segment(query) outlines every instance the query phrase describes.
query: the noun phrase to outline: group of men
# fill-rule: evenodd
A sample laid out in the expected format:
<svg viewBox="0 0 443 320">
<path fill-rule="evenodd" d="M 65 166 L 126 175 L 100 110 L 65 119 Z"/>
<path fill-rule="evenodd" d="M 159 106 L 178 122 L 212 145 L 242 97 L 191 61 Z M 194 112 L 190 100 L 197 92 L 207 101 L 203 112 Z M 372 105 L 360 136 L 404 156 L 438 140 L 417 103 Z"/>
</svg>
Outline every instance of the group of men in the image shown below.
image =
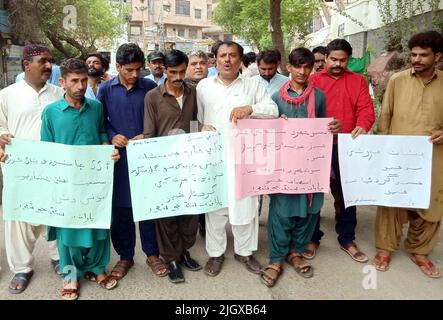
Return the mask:
<svg viewBox="0 0 443 320">
<path fill-rule="evenodd" d="M 89 55 L 86 60 L 68 59 L 60 65 L 62 89 L 47 82 L 51 75 L 51 56 L 46 46 L 29 45 L 24 48 L 23 59 L 24 79 L 0 91 L 0 145 L 3 150 L 13 137 L 77 145 L 112 144 L 117 149 L 112 156 L 115 162 L 111 230 L 90 229 L 48 228 L 17 221 L 5 221 L 5 232 L 7 259 L 14 276 L 9 287 L 11 294 L 25 291 L 33 274 L 33 249 L 38 236 L 43 233 L 50 241 L 48 251 L 55 270 L 64 278 L 61 293 L 62 299 L 73 300 L 79 298 L 81 277 L 97 282 L 103 289 L 113 289 L 134 265 L 136 235 L 132 209 L 126 150 L 129 141 L 192 131 L 191 123 L 199 123 L 198 130 L 218 130 L 240 119 L 258 116 L 293 118 L 333 117 L 327 127 L 331 133 L 349 133 L 355 138 L 370 131 L 375 121 L 374 107 L 364 77 L 348 70 L 347 65 L 353 49 L 345 39 L 335 39 L 326 46 L 310 50 L 301 47 L 291 51 L 287 68 L 290 78 L 278 73 L 281 57 L 277 50 L 265 50 L 256 56 L 259 75 L 251 77 L 241 74 L 243 49 L 238 43 L 230 41 L 218 42 L 213 47 L 217 73 L 208 77 L 208 56 L 200 51 L 187 54 L 175 49 L 166 54 L 155 52 L 148 57 L 152 74 L 144 78 L 139 76 L 145 61 L 144 52 L 135 44 L 124 44 L 119 47 L 116 57 L 117 77 L 106 79 L 106 71 L 109 66 L 100 54 Z M 259 196 L 253 196 L 234 201 L 229 207 L 200 216 L 188 215 L 139 222 L 140 239 L 146 262 L 156 276 L 167 277 L 173 283 L 185 282 L 182 267 L 196 272 L 203 267 L 191 257 L 189 250 L 195 244 L 199 222 L 204 225 L 206 248 L 209 258 L 202 270 L 209 276 L 217 276 L 222 270 L 227 244 L 226 224 L 230 223 L 234 240 L 234 258 L 250 272 L 260 275 L 260 280 L 270 288 L 275 285 L 282 271 L 285 259 L 304 279 L 314 275 L 312 265 L 305 260 L 314 260 L 323 233 L 320 229 L 320 213 L 323 203 L 323 193 L 294 195 L 276 194 L 270 196 L 268 230 L 270 262 L 264 269 L 252 254 L 258 249 L 259 219 Z M 443 37 L 438 32 L 431 31 L 417 34 L 409 40 L 412 67 L 391 77 L 384 100 L 378 127 L 379 134 L 429 135 L 434 147 L 431 204 L 428 210 L 404 210 L 400 208 L 378 208 L 375 229 L 377 254 L 372 262 L 379 271 L 387 271 L 392 253 L 398 249 L 403 223 L 409 221 L 409 230 L 405 245 L 412 259 L 426 275 L 432 278 L 440 277 L 440 271 L 427 259 L 436 243 L 443 210 L 443 178 L 440 173 L 443 154 L 443 73 L 434 68 L 443 51 Z M 365 264 L 369 259 L 355 243 L 356 207 L 345 208 L 341 184 L 336 135 L 334 137 L 331 168 L 331 189 L 335 202 L 336 230 L 340 247 L 355 261 Z M 110 242 L 120 258 L 109 274 L 105 271 L 110 259 Z M 76 278 L 69 277 L 67 266 L 75 266 Z M 8 156 L 0 150 L 2 161 Z"/>
</svg>

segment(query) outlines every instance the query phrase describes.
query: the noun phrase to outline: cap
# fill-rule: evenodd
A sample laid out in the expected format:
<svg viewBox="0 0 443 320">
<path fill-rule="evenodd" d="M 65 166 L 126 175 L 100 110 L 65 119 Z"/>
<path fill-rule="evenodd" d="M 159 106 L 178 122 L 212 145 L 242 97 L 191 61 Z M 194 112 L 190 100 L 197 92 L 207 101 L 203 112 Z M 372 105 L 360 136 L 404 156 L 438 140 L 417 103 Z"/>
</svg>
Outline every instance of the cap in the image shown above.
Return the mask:
<svg viewBox="0 0 443 320">
<path fill-rule="evenodd" d="M 165 58 L 165 57 L 163 53 L 158 51 L 153 51 L 155 52 L 151 52 L 148 56 L 148 60 L 149 62 L 157 60 L 163 60 L 164 62 Z"/>
</svg>

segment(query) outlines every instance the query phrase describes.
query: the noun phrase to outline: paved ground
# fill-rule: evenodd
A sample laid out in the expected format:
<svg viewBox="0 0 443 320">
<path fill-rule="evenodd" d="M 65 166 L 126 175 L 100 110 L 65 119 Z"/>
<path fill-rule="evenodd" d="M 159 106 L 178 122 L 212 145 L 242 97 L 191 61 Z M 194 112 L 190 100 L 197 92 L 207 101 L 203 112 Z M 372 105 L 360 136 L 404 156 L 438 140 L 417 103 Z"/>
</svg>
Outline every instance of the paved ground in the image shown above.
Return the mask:
<svg viewBox="0 0 443 320">
<path fill-rule="evenodd" d="M 139 245 L 135 259 L 135 266 L 121 282 L 115 290 L 105 291 L 93 283 L 82 281 L 81 299 L 174 299 L 178 300 L 185 299 L 292 299 L 443 299 L 443 279 L 429 279 L 421 273 L 417 266 L 412 263 L 403 249 L 395 254 L 390 270 L 385 273 L 376 273 L 376 281 L 377 289 L 364 289 L 362 283 L 367 274 L 362 273 L 365 265 L 353 261 L 340 249 L 336 241 L 331 197 L 327 196 L 326 204 L 322 214 L 322 227 L 325 233 L 322 244 L 313 263 L 316 275 L 311 279 L 304 279 L 287 265 L 283 274 L 276 286 L 271 289 L 264 286 L 257 276 L 246 271 L 233 257 L 233 245 L 231 232 L 228 241 L 228 249 L 224 266 L 221 274 L 214 278 L 207 277 L 202 271 L 194 273 L 185 270 L 186 283 L 174 285 L 165 278 L 156 278 L 144 263 L 144 259 Z M 0 273 L 0 299 L 59 299 L 58 293 L 61 283 L 49 267 L 49 260 L 45 253 L 45 240 L 39 239 L 35 251 L 36 261 L 35 274 L 28 288 L 22 295 L 12 295 L 8 293 L 7 288 L 11 275 L 5 258 L 3 222 L 0 218 L 0 246 L 2 271 Z M 357 243 L 371 258 L 375 252 L 373 244 L 373 226 L 375 215 L 375 207 L 360 207 L 358 211 Z M 258 258 L 265 265 L 268 251 L 266 232 L 267 212 L 261 216 Z M 439 242 L 430 258 L 443 271 L 443 231 L 440 231 Z M 204 248 L 204 239 L 198 237 L 195 247 L 191 250 L 192 254 L 201 264 L 205 264 L 207 258 Z M 117 257 L 113 252 L 111 266 L 117 261 Z"/>
</svg>

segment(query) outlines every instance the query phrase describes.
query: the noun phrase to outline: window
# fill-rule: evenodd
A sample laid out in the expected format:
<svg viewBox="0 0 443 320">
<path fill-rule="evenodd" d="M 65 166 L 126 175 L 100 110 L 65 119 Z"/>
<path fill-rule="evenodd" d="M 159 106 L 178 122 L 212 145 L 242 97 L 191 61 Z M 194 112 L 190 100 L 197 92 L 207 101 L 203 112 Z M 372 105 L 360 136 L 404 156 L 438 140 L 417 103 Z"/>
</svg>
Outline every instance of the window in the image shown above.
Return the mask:
<svg viewBox="0 0 443 320">
<path fill-rule="evenodd" d="M 343 38 L 344 36 L 344 34 L 345 24 L 343 23 L 338 26 L 338 30 L 337 34 L 338 38 Z"/>
<path fill-rule="evenodd" d="M 178 29 L 177 32 L 177 36 L 181 37 L 185 37 L 185 29 Z"/>
<path fill-rule="evenodd" d="M 171 7 L 168 3 L 167 5 L 163 5 L 163 10 L 164 12 L 168 12 L 168 14 L 171 10 Z"/>
<path fill-rule="evenodd" d="M 201 15 L 202 11 L 201 9 L 195 9 L 195 18 L 197 19 L 201 19 Z"/>
<path fill-rule="evenodd" d="M 130 29 L 130 34 L 133 35 L 140 35 L 141 33 L 141 27 L 139 26 L 131 26 Z"/>
<path fill-rule="evenodd" d="M 177 15 L 183 15 L 190 16 L 190 1 L 180 0 L 176 0 L 175 3 L 176 16 Z"/>
<path fill-rule="evenodd" d="M 212 20 L 212 4 L 207 4 L 207 20 Z"/>
<path fill-rule="evenodd" d="M 189 29 L 189 38 L 192 39 L 197 39 L 198 36 L 197 29 Z"/>
</svg>

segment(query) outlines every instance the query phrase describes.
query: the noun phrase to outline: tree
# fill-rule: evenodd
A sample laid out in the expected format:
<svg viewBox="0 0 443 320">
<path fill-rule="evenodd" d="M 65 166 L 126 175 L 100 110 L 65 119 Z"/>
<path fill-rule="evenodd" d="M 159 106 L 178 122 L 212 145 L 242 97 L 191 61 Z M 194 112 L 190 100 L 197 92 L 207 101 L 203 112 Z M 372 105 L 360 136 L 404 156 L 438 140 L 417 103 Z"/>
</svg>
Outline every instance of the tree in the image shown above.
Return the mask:
<svg viewBox="0 0 443 320">
<path fill-rule="evenodd" d="M 440 32 L 443 32 L 443 24 L 439 17 L 439 4 L 440 0 L 424 0 L 420 1 L 410 0 L 393 0 L 391 1 L 377 0 L 377 5 L 384 25 L 383 28 L 385 44 L 385 49 L 388 51 L 396 50 L 400 52 L 407 47 L 406 44 L 409 38 L 415 33 L 419 31 L 419 29 L 417 25 L 411 23 L 411 17 L 420 14 L 422 15 L 422 22 L 419 24 L 426 29 L 434 29 Z M 430 15 L 432 17 L 427 22 L 424 14 L 426 5 L 431 9 Z"/>
<path fill-rule="evenodd" d="M 7 8 L 10 13 L 9 18 L 12 33 L 16 42 L 27 43 L 49 43 L 64 57 L 78 57 L 83 58 L 90 52 L 96 50 L 99 43 L 104 45 L 108 44 L 123 31 L 126 15 L 124 10 L 117 16 L 114 11 L 124 7 L 112 7 L 109 1 L 104 0 L 10 0 L 6 4 Z"/>
<path fill-rule="evenodd" d="M 214 21 L 229 32 L 256 46 L 260 50 L 271 47 L 279 49 L 286 62 L 288 49 L 295 46 L 304 44 L 306 35 L 309 33 L 309 27 L 313 14 L 319 9 L 319 0 L 313 0 L 221 0 L 219 5 L 214 9 Z M 286 71 L 285 64 L 282 60 L 282 71 Z M 294 41 L 295 37 L 299 38 Z"/>
</svg>

